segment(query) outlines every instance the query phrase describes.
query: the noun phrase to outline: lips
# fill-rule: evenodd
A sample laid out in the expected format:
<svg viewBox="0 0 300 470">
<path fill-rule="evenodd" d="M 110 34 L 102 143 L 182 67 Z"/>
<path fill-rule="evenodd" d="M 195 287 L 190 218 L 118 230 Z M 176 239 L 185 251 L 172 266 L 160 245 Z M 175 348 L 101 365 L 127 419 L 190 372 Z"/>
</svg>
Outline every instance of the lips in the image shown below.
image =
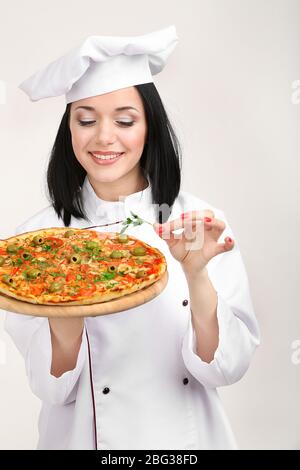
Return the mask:
<svg viewBox="0 0 300 470">
<path fill-rule="evenodd" d="M 100 153 L 90 152 L 91 154 L 92 155 L 99 158 L 104 157 L 104 159 L 109 158 L 114 158 L 119 156 L 123 154 L 125 152 L 115 153 L 104 153 L 106 154 Z"/>
<path fill-rule="evenodd" d="M 100 158 L 101 153 L 99 156 L 95 156 L 97 155 L 90 152 L 89 152 L 94 162 L 99 165 L 107 165 L 112 164 L 118 161 L 124 154 L 124 152 L 114 155 L 115 154 L 110 154 L 105 156 L 101 156 Z M 113 158 L 110 158 L 109 155 L 113 155 Z"/>
<path fill-rule="evenodd" d="M 94 155 L 101 155 L 105 156 L 112 155 L 118 155 L 122 153 L 125 153 L 123 152 L 107 151 L 92 151 L 89 153 L 92 153 Z"/>
</svg>

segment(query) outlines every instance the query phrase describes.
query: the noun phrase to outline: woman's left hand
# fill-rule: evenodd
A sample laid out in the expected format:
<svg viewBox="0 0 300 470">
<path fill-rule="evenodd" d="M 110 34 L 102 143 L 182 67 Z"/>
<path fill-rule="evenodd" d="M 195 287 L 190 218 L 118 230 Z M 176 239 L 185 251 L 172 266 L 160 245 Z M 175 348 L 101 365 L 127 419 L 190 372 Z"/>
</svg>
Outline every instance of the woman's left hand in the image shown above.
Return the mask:
<svg viewBox="0 0 300 470">
<path fill-rule="evenodd" d="M 173 257 L 180 262 L 184 270 L 190 274 L 195 275 L 203 271 L 209 261 L 217 255 L 230 250 L 234 247 L 234 242 L 230 237 L 226 237 L 225 242 L 218 243 L 219 238 L 223 232 L 226 226 L 223 220 L 215 219 L 213 211 L 209 210 L 204 210 L 200 211 L 192 211 L 183 213 L 180 218 L 174 219 L 163 224 L 154 224 L 154 228 L 161 238 L 165 240 Z M 175 234 L 171 232 L 180 228 L 185 229 L 179 234 Z"/>
</svg>

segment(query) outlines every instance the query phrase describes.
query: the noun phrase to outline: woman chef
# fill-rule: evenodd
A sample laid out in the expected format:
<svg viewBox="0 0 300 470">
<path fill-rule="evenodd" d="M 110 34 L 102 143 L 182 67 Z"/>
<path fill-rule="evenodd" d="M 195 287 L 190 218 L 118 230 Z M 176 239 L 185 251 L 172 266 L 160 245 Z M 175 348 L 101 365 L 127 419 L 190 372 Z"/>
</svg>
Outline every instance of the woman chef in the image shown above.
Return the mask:
<svg viewBox="0 0 300 470">
<path fill-rule="evenodd" d="M 236 449 L 235 440 L 218 396 L 217 388 L 237 381 L 245 374 L 259 341 L 259 331 L 251 300 L 247 276 L 239 249 L 223 212 L 180 188 L 179 145 L 153 81 L 153 76 L 163 69 L 178 40 L 175 25 L 141 36 L 128 37 L 90 36 L 76 48 L 32 76 L 20 85 L 32 101 L 65 94 L 67 106 L 61 122 L 52 151 L 47 176 L 51 204 L 17 228 L 16 234 L 46 227 L 82 227 L 117 222 L 131 216 L 131 210 L 152 223 L 128 228 L 127 232 L 163 251 L 167 261 L 169 280 L 165 289 L 153 300 L 126 311 L 82 319 L 60 319 L 26 316 L 7 312 L 5 326 L 24 358 L 31 390 L 43 401 L 39 422 L 39 449 Z M 117 224 L 104 230 L 120 231 L 121 226 Z"/>
</svg>

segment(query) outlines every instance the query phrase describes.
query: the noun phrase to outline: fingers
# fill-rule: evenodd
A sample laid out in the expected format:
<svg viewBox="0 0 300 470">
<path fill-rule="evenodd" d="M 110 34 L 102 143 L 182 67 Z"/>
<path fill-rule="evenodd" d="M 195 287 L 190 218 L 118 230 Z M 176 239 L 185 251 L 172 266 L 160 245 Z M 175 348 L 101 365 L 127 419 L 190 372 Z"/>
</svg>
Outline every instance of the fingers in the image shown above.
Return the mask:
<svg viewBox="0 0 300 470">
<path fill-rule="evenodd" d="M 177 239 L 182 237 L 184 233 L 184 238 L 190 241 L 186 249 L 188 249 L 188 253 L 193 249 L 200 249 L 203 247 L 205 230 L 212 232 L 209 238 L 211 241 L 215 240 L 214 256 L 225 252 L 230 251 L 234 248 L 234 240 L 228 236 L 225 238 L 223 243 L 217 243 L 220 236 L 226 228 L 226 223 L 222 220 L 216 219 L 212 210 L 195 210 L 183 213 L 177 218 L 163 224 L 154 223 L 153 227 L 160 237 L 164 239 L 169 245 L 176 244 Z M 181 234 L 171 233 L 179 229 L 184 229 L 179 233 Z M 199 226 L 201 230 L 198 229 Z"/>
<path fill-rule="evenodd" d="M 226 237 L 225 240 L 224 244 L 223 245 L 225 251 L 231 251 L 229 250 L 233 249 L 234 245 L 234 239 L 233 241 L 230 237 Z"/>
<path fill-rule="evenodd" d="M 224 230 L 226 226 L 222 220 L 216 219 L 215 220 L 213 211 L 209 210 L 203 210 L 197 211 L 196 210 L 192 211 L 183 213 L 180 217 L 170 221 L 163 224 L 154 224 L 154 229 L 161 237 L 164 232 L 169 232 L 183 228 L 189 229 L 190 228 L 195 228 L 203 223 L 206 230 L 210 230 L 214 229 L 221 234 Z"/>
<path fill-rule="evenodd" d="M 160 236 L 164 231 L 171 231 L 186 227 L 188 225 L 193 221 L 199 220 L 200 222 L 205 216 L 204 212 L 208 212 L 206 211 L 192 211 L 188 212 L 182 213 L 180 217 L 172 220 L 163 224 L 154 224 L 154 229 L 158 232 Z"/>
<path fill-rule="evenodd" d="M 223 220 L 215 219 L 213 211 L 209 210 L 205 210 L 197 211 L 184 212 L 180 217 L 163 224 L 154 223 L 154 228 L 155 230 L 161 238 L 173 241 L 178 238 L 181 238 L 182 233 L 184 232 L 185 237 L 190 240 L 199 237 L 198 232 L 213 231 L 213 238 L 217 241 L 227 226 Z M 221 253 L 225 251 L 230 251 L 234 246 L 234 242 L 230 237 L 226 237 L 224 243 L 218 244 L 218 253 Z M 184 228 L 179 235 L 171 232 Z M 201 226 L 203 230 L 198 230 Z"/>
<path fill-rule="evenodd" d="M 224 243 L 218 244 L 217 246 L 217 250 L 216 255 L 219 254 L 223 253 L 227 251 L 231 251 L 232 250 L 234 246 L 234 242 L 230 237 L 226 237 Z"/>
<path fill-rule="evenodd" d="M 208 230 L 216 229 L 215 230 L 221 233 L 225 230 L 226 227 L 225 222 L 219 219 L 213 219 L 209 218 L 211 220 L 208 220 L 208 218 L 205 218 L 204 217 L 205 227 Z"/>
<path fill-rule="evenodd" d="M 207 217 L 214 218 L 214 216 L 215 216 L 213 211 L 208 209 L 203 209 L 205 210 L 197 210 L 187 211 L 181 214 L 179 218 L 183 219 L 182 220 L 191 218 L 195 216 L 202 218 Z"/>
</svg>

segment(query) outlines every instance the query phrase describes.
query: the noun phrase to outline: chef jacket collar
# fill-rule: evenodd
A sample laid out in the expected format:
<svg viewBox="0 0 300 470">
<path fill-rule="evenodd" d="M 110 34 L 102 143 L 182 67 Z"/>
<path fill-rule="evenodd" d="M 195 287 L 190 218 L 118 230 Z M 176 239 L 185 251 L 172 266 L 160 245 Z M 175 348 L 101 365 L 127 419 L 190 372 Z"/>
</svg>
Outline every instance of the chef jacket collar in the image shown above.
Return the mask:
<svg viewBox="0 0 300 470">
<path fill-rule="evenodd" d="M 90 221 L 95 224 L 103 222 L 113 222 L 118 220 L 122 220 L 127 217 L 132 217 L 130 211 L 137 211 L 137 214 L 143 217 L 144 210 L 148 211 L 152 204 L 151 184 L 149 178 L 146 176 L 149 185 L 143 190 L 121 197 L 119 201 L 107 201 L 100 198 L 95 192 L 91 184 L 87 175 L 86 176 L 82 186 L 82 197 L 85 210 Z"/>
</svg>

